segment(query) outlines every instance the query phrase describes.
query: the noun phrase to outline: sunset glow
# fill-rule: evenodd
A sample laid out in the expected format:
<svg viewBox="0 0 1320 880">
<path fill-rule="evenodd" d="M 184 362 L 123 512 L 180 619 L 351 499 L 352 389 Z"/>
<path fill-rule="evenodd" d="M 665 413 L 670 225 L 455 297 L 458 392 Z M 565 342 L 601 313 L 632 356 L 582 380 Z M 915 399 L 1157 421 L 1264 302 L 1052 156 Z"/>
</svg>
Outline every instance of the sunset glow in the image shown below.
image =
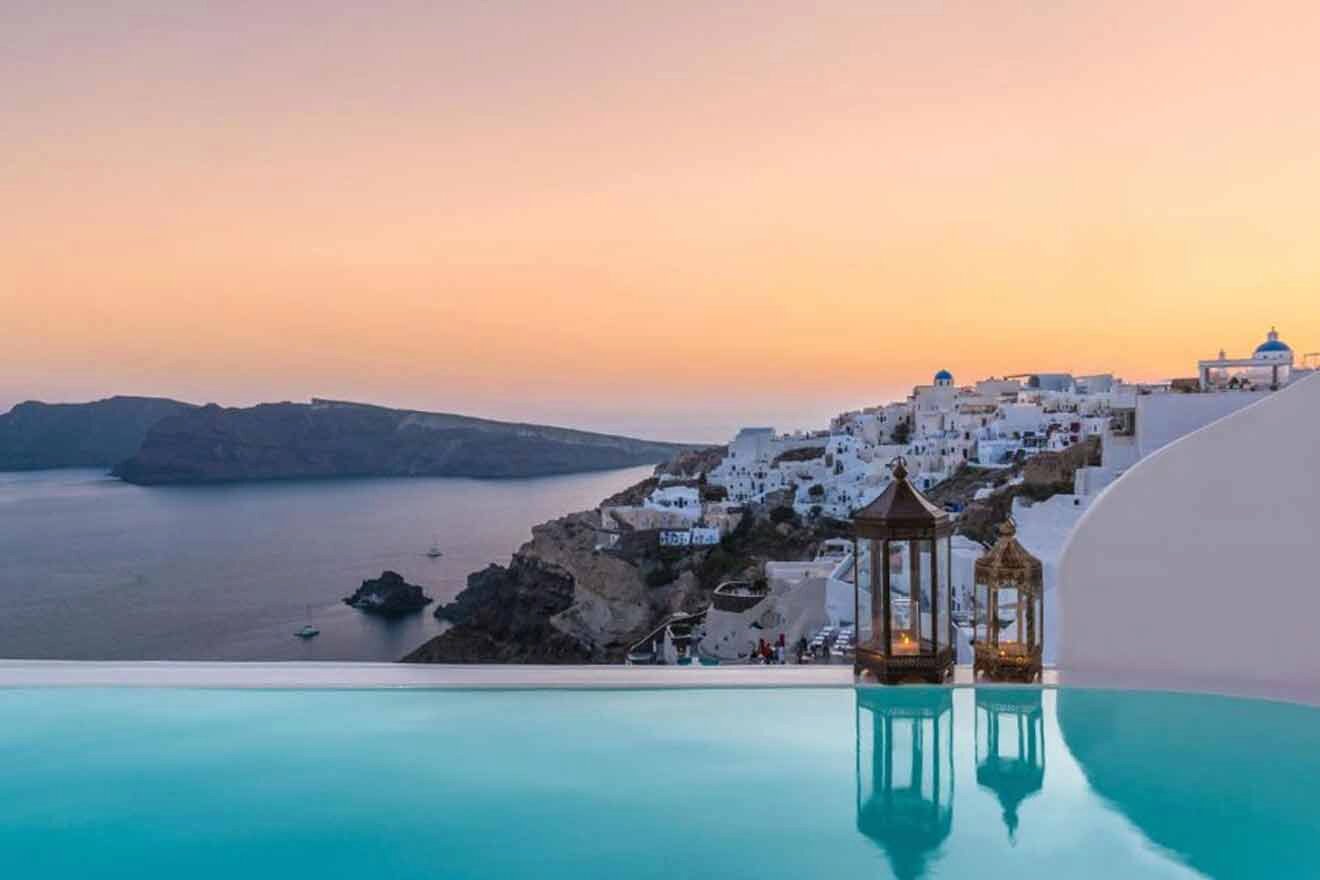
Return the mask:
<svg viewBox="0 0 1320 880">
<path fill-rule="evenodd" d="M 1095 4 L 757 3 L 716 11 L 710 3 L 399 3 L 367 4 L 136 2 L 69 11 L 23 0 L 0 7 L 5 43 L 0 210 L 0 407 L 28 398 L 71 401 L 129 392 L 235 404 L 325 396 L 688 440 L 724 440 L 742 423 L 817 428 L 834 412 L 899 396 L 943 367 L 962 380 L 1030 370 L 1113 371 L 1131 380 L 1186 376 L 1221 347 L 1247 354 L 1273 323 L 1301 354 L 1320 349 L 1320 64 L 1320 13 L 1312 3 Z"/>
</svg>

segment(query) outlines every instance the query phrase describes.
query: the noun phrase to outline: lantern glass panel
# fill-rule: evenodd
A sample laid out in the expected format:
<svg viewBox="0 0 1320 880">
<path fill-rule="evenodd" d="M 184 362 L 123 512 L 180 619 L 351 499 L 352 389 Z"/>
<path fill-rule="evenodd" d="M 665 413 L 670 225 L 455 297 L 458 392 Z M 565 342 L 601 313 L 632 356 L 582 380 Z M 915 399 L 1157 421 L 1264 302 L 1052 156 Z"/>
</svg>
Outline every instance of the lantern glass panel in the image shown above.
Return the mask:
<svg viewBox="0 0 1320 880">
<path fill-rule="evenodd" d="M 872 563 L 874 546 L 876 542 L 868 538 L 863 538 L 856 541 L 854 570 L 856 582 L 856 609 L 857 645 L 862 646 L 870 644 L 876 635 L 873 619 L 874 599 L 873 570 Z"/>
<path fill-rule="evenodd" d="M 931 649 L 933 636 L 931 566 L 933 542 L 929 540 L 889 541 L 891 636 L 891 650 L 894 655 L 925 653 Z"/>
<path fill-rule="evenodd" d="M 1013 584 L 1001 584 L 997 592 L 997 605 L 999 626 L 997 643 L 1000 647 L 1013 648 L 1020 644 L 1025 620 L 1020 593 Z"/>
<path fill-rule="evenodd" d="M 885 541 L 888 557 L 890 590 L 896 595 L 908 595 L 910 591 L 910 577 L 911 571 L 909 545 L 907 541 Z"/>
<path fill-rule="evenodd" d="M 984 643 L 988 640 L 989 603 L 989 589 L 987 584 L 978 582 L 975 586 L 975 616 L 974 620 L 975 634 L 975 641 L 979 644 Z"/>
<path fill-rule="evenodd" d="M 946 537 L 935 541 L 935 557 L 937 565 L 936 608 L 937 619 L 935 623 L 933 635 L 936 648 L 942 648 L 950 644 L 951 629 L 949 623 L 953 611 L 950 586 L 951 570 L 951 558 L 950 539 Z"/>
<path fill-rule="evenodd" d="M 1037 592 L 1034 598 L 1035 617 L 1034 618 L 1034 635 L 1032 649 L 1039 649 L 1043 643 L 1043 630 L 1044 626 L 1043 611 L 1043 590 Z"/>
<path fill-rule="evenodd" d="M 933 617 L 935 612 L 934 601 L 934 541 L 913 541 L 912 546 L 917 564 L 916 580 L 919 586 L 920 595 L 918 604 L 920 636 L 924 645 L 933 645 L 934 634 Z"/>
</svg>

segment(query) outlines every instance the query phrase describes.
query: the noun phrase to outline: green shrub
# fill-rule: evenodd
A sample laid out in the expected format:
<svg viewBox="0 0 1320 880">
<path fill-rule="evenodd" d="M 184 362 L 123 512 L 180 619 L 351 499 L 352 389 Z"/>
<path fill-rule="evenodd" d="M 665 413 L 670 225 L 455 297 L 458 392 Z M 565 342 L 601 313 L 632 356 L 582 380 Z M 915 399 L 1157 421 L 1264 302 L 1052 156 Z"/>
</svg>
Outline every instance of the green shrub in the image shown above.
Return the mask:
<svg viewBox="0 0 1320 880">
<path fill-rule="evenodd" d="M 665 586 L 675 581 L 678 576 L 675 571 L 667 566 L 662 566 L 651 569 L 645 576 L 645 582 L 648 587 L 656 588 Z"/>
</svg>

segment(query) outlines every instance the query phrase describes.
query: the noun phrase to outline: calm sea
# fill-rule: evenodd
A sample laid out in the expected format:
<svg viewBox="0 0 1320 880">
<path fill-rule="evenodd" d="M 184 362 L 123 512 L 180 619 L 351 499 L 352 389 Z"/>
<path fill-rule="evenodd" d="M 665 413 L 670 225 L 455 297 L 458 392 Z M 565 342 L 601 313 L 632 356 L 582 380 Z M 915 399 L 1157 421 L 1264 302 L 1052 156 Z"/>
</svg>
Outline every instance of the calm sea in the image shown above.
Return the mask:
<svg viewBox="0 0 1320 880">
<path fill-rule="evenodd" d="M 649 475 L 650 467 L 516 481 L 424 478 L 260 483 L 202 487 L 136 487 L 87 469 L 0 474 L 0 658 L 296 660 L 395 660 L 443 629 L 430 610 L 394 622 L 375 618 L 341 604 L 363 579 L 393 568 L 443 604 L 464 587 L 467 575 L 493 562 L 502 563 L 529 537 L 531 526 L 569 512 L 592 508 L 604 497 Z M 310 621 L 322 634 L 305 642 L 294 637 L 293 632 Z M 435 541 L 445 554 L 434 561 L 424 554 Z"/>
</svg>

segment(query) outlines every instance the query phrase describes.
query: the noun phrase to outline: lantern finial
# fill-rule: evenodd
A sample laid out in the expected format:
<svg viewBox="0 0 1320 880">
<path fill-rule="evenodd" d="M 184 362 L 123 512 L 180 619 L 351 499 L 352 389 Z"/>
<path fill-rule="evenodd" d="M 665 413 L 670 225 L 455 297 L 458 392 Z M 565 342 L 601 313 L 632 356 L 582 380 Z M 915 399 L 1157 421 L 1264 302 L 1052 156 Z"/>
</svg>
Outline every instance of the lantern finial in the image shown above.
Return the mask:
<svg viewBox="0 0 1320 880">
<path fill-rule="evenodd" d="M 895 481 L 900 481 L 905 479 L 908 473 L 906 465 L 906 459 L 902 456 L 897 456 L 891 461 L 890 465 L 892 474 Z"/>
</svg>

